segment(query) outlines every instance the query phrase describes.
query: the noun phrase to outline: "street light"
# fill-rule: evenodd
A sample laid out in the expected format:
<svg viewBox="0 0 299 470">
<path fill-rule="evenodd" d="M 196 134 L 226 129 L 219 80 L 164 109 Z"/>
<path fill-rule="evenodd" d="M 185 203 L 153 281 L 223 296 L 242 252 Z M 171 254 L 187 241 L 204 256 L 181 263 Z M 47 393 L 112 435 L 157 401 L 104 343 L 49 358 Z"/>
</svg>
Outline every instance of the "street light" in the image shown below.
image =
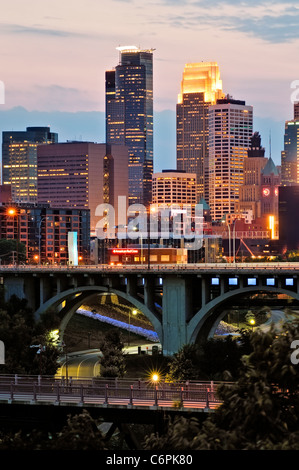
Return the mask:
<svg viewBox="0 0 299 470">
<path fill-rule="evenodd" d="M 128 346 L 130 345 L 130 338 L 131 322 L 131 310 L 129 310 L 129 331 Z M 135 309 L 133 309 L 132 312 L 133 315 L 137 315 L 138 311 Z"/>
<path fill-rule="evenodd" d="M 42 216 L 40 220 L 38 225 L 39 229 L 39 264 L 41 264 L 41 227 L 43 220 L 44 220 L 48 218 L 48 216 Z"/>
<path fill-rule="evenodd" d="M 255 324 L 255 319 L 253 318 L 252 317 L 249 321 L 249 322 L 252 327 L 252 332 L 253 330 L 253 328 Z"/>
<path fill-rule="evenodd" d="M 16 215 L 17 219 L 17 231 L 16 248 L 16 263 L 18 266 L 19 262 L 19 225 L 18 212 L 16 208 L 12 207 L 11 207 L 7 209 L 7 215 L 14 218 Z"/>
</svg>

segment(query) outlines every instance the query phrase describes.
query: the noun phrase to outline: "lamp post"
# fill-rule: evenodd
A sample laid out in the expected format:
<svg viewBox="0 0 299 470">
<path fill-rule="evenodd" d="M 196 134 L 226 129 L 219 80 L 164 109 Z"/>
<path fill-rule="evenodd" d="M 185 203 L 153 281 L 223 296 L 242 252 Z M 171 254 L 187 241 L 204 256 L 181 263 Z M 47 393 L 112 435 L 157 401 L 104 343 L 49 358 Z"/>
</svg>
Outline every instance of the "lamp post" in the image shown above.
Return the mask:
<svg viewBox="0 0 299 470">
<path fill-rule="evenodd" d="M 17 230 L 16 249 L 16 263 L 18 266 L 19 262 L 19 221 L 18 214 L 19 214 L 16 208 L 14 207 L 12 207 L 7 210 L 7 214 L 14 219 L 15 215 L 17 218 Z"/>
<path fill-rule="evenodd" d="M 63 340 L 62 345 L 62 349 L 65 350 L 65 362 L 66 378 L 66 385 L 68 385 L 68 351 L 66 343 Z"/>
<path fill-rule="evenodd" d="M 129 331 L 128 346 L 130 346 L 130 339 L 131 323 L 131 308 L 129 311 Z M 137 315 L 137 313 L 138 313 L 136 309 L 133 309 L 132 312 L 133 315 Z"/>
<path fill-rule="evenodd" d="M 39 229 L 39 259 L 38 261 L 41 266 L 41 227 L 43 220 L 47 219 L 47 216 L 42 216 L 40 220 L 38 225 Z"/>
</svg>

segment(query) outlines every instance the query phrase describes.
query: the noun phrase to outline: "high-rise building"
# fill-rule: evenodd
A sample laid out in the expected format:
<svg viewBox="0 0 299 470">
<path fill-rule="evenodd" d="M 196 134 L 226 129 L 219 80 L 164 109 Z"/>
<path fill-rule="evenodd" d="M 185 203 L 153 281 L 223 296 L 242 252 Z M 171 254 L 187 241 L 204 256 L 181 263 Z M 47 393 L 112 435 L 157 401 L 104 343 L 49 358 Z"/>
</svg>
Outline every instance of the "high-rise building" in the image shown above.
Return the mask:
<svg viewBox="0 0 299 470">
<path fill-rule="evenodd" d="M 196 191 L 196 175 L 194 172 L 193 174 L 179 171 L 180 170 L 163 170 L 162 172 L 153 174 L 153 206 L 162 206 L 169 207 L 173 205 L 182 207 L 185 205 L 189 205 L 194 208 L 197 202 Z"/>
<path fill-rule="evenodd" d="M 37 145 L 50 144 L 58 141 L 58 134 L 50 132 L 50 128 L 46 127 L 27 127 L 26 131 L 5 131 L 2 133 L 3 137 L 2 142 L 2 185 L 11 185 L 11 196 L 13 201 L 20 202 L 36 202 L 37 198 Z"/>
<path fill-rule="evenodd" d="M 203 197 L 207 197 L 208 193 L 205 179 L 205 171 L 208 154 L 208 110 L 210 105 L 216 103 L 217 99 L 223 97 L 222 88 L 222 83 L 218 66 L 216 62 L 186 63 L 183 73 L 183 77 L 181 83 L 181 88 L 176 109 L 176 125 L 177 169 L 189 173 L 195 173 L 197 180 L 197 197 L 198 201 Z"/>
<path fill-rule="evenodd" d="M 274 163 L 271 156 L 262 170 L 261 175 L 261 217 L 265 217 L 274 216 L 276 223 L 278 220 L 278 196 L 279 188 L 281 181 L 281 177 L 280 173 L 278 169 Z"/>
<path fill-rule="evenodd" d="M 140 203 L 147 205 L 151 203 L 152 195 L 153 151 L 153 49 L 147 50 L 142 50 L 134 46 L 119 47 L 119 64 L 112 70 L 106 71 L 106 143 L 127 145 L 129 152 L 129 204 Z"/>
<path fill-rule="evenodd" d="M 59 143 L 49 146 L 38 146 L 38 203 L 43 204 L 49 204 L 54 208 L 85 208 L 90 210 L 90 232 L 95 235 L 97 222 L 103 218 L 95 213 L 98 206 L 105 203 L 109 204 L 114 208 L 115 216 L 115 225 L 117 225 L 118 215 L 118 197 L 122 196 L 128 200 L 128 149 L 124 146 L 110 145 L 87 142 L 68 142 Z"/>
<path fill-rule="evenodd" d="M 83 209 L 65 208 L 57 209 L 51 208 L 49 204 L 45 205 L 22 203 L 4 203 L 0 205 L 0 238 L 4 238 L 10 240 L 17 240 L 25 246 L 25 260 L 21 255 L 21 249 L 17 243 L 15 252 L 9 253 L 5 261 L 15 263 L 27 261 L 29 264 L 40 263 L 50 263 L 65 264 L 69 262 L 69 251 L 68 236 L 69 232 L 76 233 L 77 235 L 78 261 L 85 264 L 89 263 L 90 245 L 89 215 L 89 209 Z"/>
<path fill-rule="evenodd" d="M 299 183 L 299 104 L 295 102 L 294 107 L 294 119 L 285 122 L 284 145 L 284 149 L 281 154 L 281 183 L 283 186 L 290 185 L 294 185 Z"/>
<path fill-rule="evenodd" d="M 293 185 L 295 186 L 288 185 L 288 186 L 279 186 L 279 241 L 283 254 L 287 251 L 294 250 L 299 251 L 299 218 L 295 216 L 298 212 L 299 202 L 299 185 Z"/>
<path fill-rule="evenodd" d="M 220 219 L 226 214 L 235 213 L 235 203 L 239 200 L 239 188 L 243 183 L 244 161 L 247 157 L 247 153 L 252 135 L 253 119 L 253 107 L 245 105 L 245 101 L 235 100 L 228 96 L 224 99 L 219 99 L 215 105 L 211 105 L 209 109 L 209 148 L 208 163 L 209 185 L 209 198 L 208 200 L 211 211 L 211 216 L 213 220 Z"/>
<path fill-rule="evenodd" d="M 268 160 L 265 156 L 265 150 L 261 145 L 261 139 L 259 133 L 255 132 L 251 138 L 250 148 L 248 150 L 248 158 L 244 158 L 244 166 L 243 183 L 239 189 L 239 200 L 235 206 L 235 212 L 246 214 L 250 214 L 253 220 L 261 217 L 261 197 L 262 175 L 262 170 L 266 165 Z"/>
</svg>

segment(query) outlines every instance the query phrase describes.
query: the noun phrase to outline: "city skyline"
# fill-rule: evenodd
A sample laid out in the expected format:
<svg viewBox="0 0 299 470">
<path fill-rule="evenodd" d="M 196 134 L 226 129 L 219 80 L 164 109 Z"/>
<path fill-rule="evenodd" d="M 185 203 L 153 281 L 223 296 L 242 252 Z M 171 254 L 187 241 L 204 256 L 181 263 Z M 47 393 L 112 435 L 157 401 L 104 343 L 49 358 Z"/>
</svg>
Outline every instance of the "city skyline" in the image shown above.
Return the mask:
<svg viewBox="0 0 299 470">
<path fill-rule="evenodd" d="M 18 106 L 26 109 L 29 113 L 34 111 L 56 113 L 52 122 L 36 122 L 32 125 L 53 125 L 59 118 L 59 113 L 103 113 L 105 98 L 105 70 L 115 65 L 116 47 L 120 45 L 134 44 L 141 47 L 155 48 L 154 69 L 154 114 L 168 112 L 166 125 L 171 128 L 183 69 L 187 62 L 216 61 L 219 65 L 223 82 L 223 91 L 236 99 L 244 100 L 253 107 L 256 120 L 268 121 L 264 131 L 254 124 L 254 130 L 261 131 L 263 144 L 269 154 L 269 144 L 267 136 L 272 130 L 272 153 L 278 165 L 283 143 L 284 122 L 292 117 L 291 84 L 299 78 L 295 61 L 289 59 L 298 54 L 299 36 L 298 32 L 299 10 L 293 0 L 287 3 L 275 1 L 270 6 L 265 3 L 245 1 L 240 5 L 232 0 L 225 2 L 221 1 L 203 2 L 158 0 L 151 2 L 124 1 L 118 0 L 95 2 L 52 2 L 53 15 L 48 15 L 42 4 L 32 0 L 25 5 L 19 0 L 13 0 L 2 13 L 1 42 L 2 71 L 0 78 L 5 83 L 5 104 L 0 107 L 1 114 Z M 154 149 L 155 171 L 161 169 L 161 160 L 166 153 L 165 147 Z M 277 139 L 275 127 L 277 123 L 281 126 L 281 136 Z M 159 133 L 160 122 L 154 122 L 155 133 Z M 69 140 L 79 133 L 74 129 L 74 135 L 68 135 Z M 88 135 L 82 132 L 83 140 Z M 61 133 L 59 128 L 55 128 L 55 132 Z"/>
</svg>

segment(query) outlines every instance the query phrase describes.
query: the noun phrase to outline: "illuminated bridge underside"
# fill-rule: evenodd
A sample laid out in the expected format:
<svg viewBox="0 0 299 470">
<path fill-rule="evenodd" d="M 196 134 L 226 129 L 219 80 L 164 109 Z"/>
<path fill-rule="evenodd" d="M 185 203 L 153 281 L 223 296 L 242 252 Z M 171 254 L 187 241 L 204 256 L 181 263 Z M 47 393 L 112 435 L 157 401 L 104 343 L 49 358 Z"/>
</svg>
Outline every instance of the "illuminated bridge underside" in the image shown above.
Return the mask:
<svg viewBox="0 0 299 470">
<path fill-rule="evenodd" d="M 49 309 L 59 311 L 61 322 L 60 328 L 62 335 L 71 317 L 87 298 L 95 294 L 115 294 L 129 301 L 142 312 L 151 322 L 159 338 L 165 355 L 173 355 L 184 345 L 203 340 L 213 335 L 222 315 L 220 307 L 240 298 L 256 293 L 284 294 L 299 301 L 298 273 L 299 266 L 295 263 L 291 265 L 277 265 L 270 264 L 210 265 L 160 267 L 152 266 L 150 271 L 144 268 L 128 267 L 117 268 L 101 267 L 50 267 L 40 268 L 36 267 L 0 268 L 0 275 L 5 288 L 6 301 L 14 294 L 21 298 L 26 298 L 30 307 L 34 310 L 37 318 Z"/>
</svg>

